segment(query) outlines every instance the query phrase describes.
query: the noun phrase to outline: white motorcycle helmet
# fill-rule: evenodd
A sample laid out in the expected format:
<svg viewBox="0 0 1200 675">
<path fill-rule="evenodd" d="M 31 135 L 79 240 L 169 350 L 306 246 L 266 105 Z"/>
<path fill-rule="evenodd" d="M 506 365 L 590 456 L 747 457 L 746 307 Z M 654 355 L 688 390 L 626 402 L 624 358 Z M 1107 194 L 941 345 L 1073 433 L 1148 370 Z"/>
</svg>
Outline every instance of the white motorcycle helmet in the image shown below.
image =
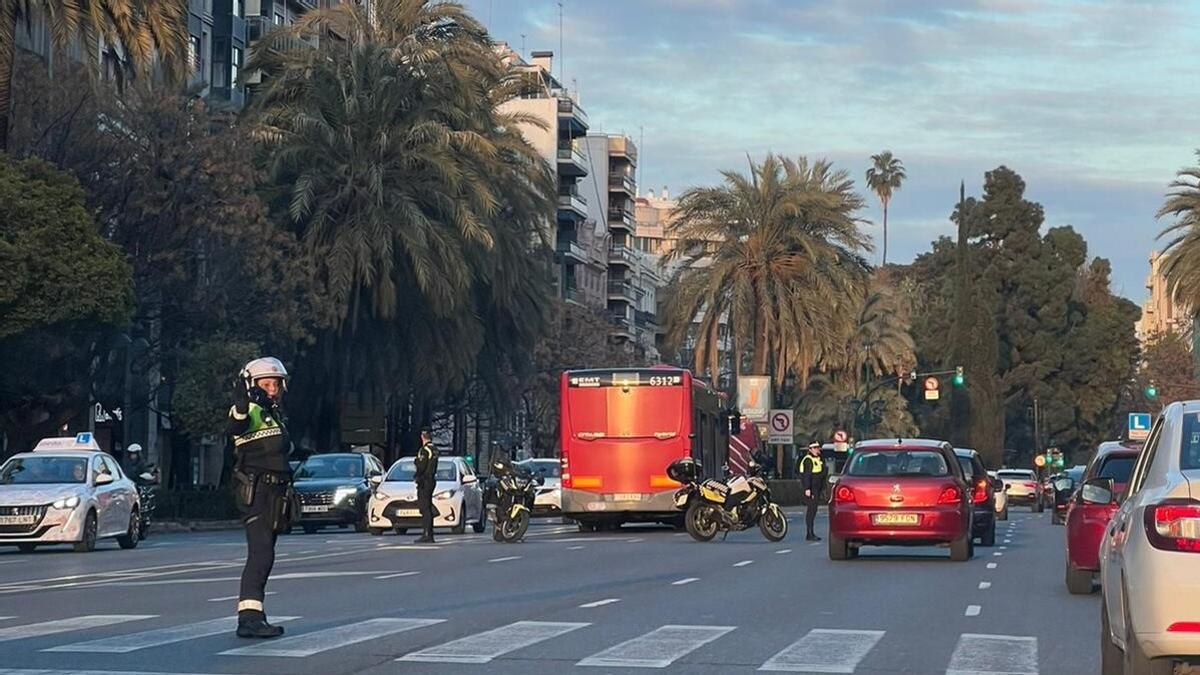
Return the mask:
<svg viewBox="0 0 1200 675">
<path fill-rule="evenodd" d="M 126 454 L 136 454 L 141 453 L 143 449 L 141 445 L 137 443 L 131 443 L 126 449 Z"/>
<path fill-rule="evenodd" d="M 246 382 L 248 388 L 254 386 L 258 380 L 268 378 L 277 378 L 281 380 L 283 390 L 287 391 L 287 384 L 288 374 L 285 367 L 279 359 L 272 357 L 261 357 L 248 362 L 243 368 L 240 375 Z"/>
</svg>

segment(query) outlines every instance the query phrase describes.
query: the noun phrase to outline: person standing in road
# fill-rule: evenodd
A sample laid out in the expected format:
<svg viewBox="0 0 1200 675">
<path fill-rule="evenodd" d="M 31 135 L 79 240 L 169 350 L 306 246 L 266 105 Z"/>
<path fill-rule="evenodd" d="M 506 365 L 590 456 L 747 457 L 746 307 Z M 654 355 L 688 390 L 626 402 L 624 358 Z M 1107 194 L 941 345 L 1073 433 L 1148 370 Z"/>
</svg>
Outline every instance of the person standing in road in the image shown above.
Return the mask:
<svg viewBox="0 0 1200 675">
<path fill-rule="evenodd" d="M 799 471 L 806 507 L 806 541 L 821 541 L 815 532 L 815 521 L 819 507 L 820 499 L 826 480 L 827 473 L 821 453 L 821 445 L 815 441 L 808 445 L 808 452 L 801 459 L 799 463 Z"/>
<path fill-rule="evenodd" d="M 414 480 L 417 488 L 417 499 L 422 521 L 422 536 L 415 541 L 419 543 L 434 543 L 433 530 L 434 508 L 432 499 L 436 484 L 436 473 L 438 465 L 438 452 L 431 439 L 431 430 L 427 428 L 421 431 L 421 446 L 416 455 Z"/>
<path fill-rule="evenodd" d="M 269 624 L 264 607 L 265 587 L 274 563 L 276 539 L 279 532 L 286 530 L 295 514 L 290 513 L 289 494 L 291 472 L 288 460 L 291 448 L 281 405 L 288 374 L 282 363 L 272 356 L 248 362 L 234 383 L 234 405 L 230 411 L 227 433 L 232 437 L 235 449 L 235 464 L 232 475 L 247 541 L 247 556 L 241 579 L 237 613 L 237 636 L 245 638 L 273 638 L 283 634 L 283 627 Z"/>
</svg>

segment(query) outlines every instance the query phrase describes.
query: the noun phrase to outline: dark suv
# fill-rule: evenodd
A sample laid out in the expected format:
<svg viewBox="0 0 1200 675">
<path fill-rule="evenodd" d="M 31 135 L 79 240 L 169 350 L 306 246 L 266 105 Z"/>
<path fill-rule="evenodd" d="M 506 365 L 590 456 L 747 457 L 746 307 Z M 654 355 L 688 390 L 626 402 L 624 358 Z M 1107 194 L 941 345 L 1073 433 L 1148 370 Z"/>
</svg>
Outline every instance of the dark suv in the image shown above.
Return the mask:
<svg viewBox="0 0 1200 675">
<path fill-rule="evenodd" d="M 978 538 L 981 546 L 993 546 L 995 541 L 996 522 L 995 513 L 995 495 L 996 485 L 1000 481 L 989 476 L 978 452 L 972 449 L 955 448 L 955 454 L 963 471 L 965 479 L 970 489 L 973 508 L 973 521 L 972 536 Z"/>
<path fill-rule="evenodd" d="M 383 474 L 382 464 L 371 454 L 354 452 L 319 454 L 308 457 L 294 473 L 294 488 L 301 502 L 300 524 L 305 533 L 313 533 L 323 526 L 341 526 L 354 525 L 356 531 L 365 532 L 367 528 L 366 514 L 371 493 L 370 477 Z"/>
</svg>

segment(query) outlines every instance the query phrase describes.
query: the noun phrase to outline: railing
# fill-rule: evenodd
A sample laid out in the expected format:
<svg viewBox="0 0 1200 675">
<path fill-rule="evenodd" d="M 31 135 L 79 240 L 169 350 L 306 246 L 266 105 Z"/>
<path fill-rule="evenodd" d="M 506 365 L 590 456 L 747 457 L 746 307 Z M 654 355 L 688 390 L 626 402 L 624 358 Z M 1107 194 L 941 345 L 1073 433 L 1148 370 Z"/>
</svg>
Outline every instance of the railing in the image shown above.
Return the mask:
<svg viewBox="0 0 1200 675">
<path fill-rule="evenodd" d="M 624 313 L 610 313 L 608 316 L 608 320 L 611 325 L 627 328 L 629 327 L 629 319 Z"/>
<path fill-rule="evenodd" d="M 635 321 L 638 326 L 642 326 L 657 325 L 657 321 L 655 313 L 638 309 L 635 313 Z"/>
<path fill-rule="evenodd" d="M 587 159 L 579 149 L 573 145 L 566 147 L 559 146 L 557 150 L 557 160 L 564 162 L 572 162 L 582 168 L 585 168 L 589 165 Z"/>
<path fill-rule="evenodd" d="M 562 291 L 562 296 L 564 300 L 576 302 L 582 302 L 582 293 L 575 287 L 565 287 Z"/>
<path fill-rule="evenodd" d="M 587 201 L 581 194 L 573 192 L 560 193 L 558 199 L 558 204 L 560 208 L 573 209 L 586 216 L 587 208 Z"/>
<path fill-rule="evenodd" d="M 266 37 L 280 27 L 273 24 L 269 17 L 261 16 L 248 16 L 246 19 L 248 40 L 253 43 Z M 272 41 L 273 46 L 282 51 L 290 51 L 315 48 L 315 44 L 308 40 L 290 35 L 274 37 Z"/>
<path fill-rule="evenodd" d="M 633 214 L 627 209 L 621 208 L 610 208 L 608 211 L 608 220 L 610 224 L 622 224 L 626 225 L 633 230 L 635 222 Z"/>
<path fill-rule="evenodd" d="M 632 162 L 636 163 L 637 159 L 637 148 L 628 138 L 620 137 L 611 140 L 609 148 L 610 155 L 627 157 Z"/>
<path fill-rule="evenodd" d="M 556 251 L 563 256 L 569 256 L 581 261 L 586 261 L 587 257 L 587 250 L 577 242 L 575 235 L 564 236 L 563 234 L 559 234 L 556 244 Z"/>
<path fill-rule="evenodd" d="M 632 302 L 634 298 L 634 288 L 630 283 L 621 281 L 609 281 L 607 287 L 609 296 L 619 296 Z"/>
<path fill-rule="evenodd" d="M 609 246 L 609 262 L 623 262 L 631 265 L 636 264 L 638 258 L 636 252 L 626 246 L 618 244 L 614 244 Z"/>
<path fill-rule="evenodd" d="M 625 174 L 610 174 L 608 180 L 609 186 L 621 189 L 632 195 L 636 195 L 636 186 L 632 177 Z"/>
<path fill-rule="evenodd" d="M 558 112 L 561 115 L 573 116 L 585 126 L 588 126 L 588 117 L 586 113 L 578 103 L 565 95 L 560 95 L 557 106 Z"/>
</svg>

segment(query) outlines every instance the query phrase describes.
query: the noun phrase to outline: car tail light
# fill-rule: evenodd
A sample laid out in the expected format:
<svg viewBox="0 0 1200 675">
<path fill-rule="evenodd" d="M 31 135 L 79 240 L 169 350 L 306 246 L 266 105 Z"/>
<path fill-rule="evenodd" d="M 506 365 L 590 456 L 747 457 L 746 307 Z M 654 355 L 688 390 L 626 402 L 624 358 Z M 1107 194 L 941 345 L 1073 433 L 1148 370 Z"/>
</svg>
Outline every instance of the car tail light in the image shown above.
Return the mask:
<svg viewBox="0 0 1200 675">
<path fill-rule="evenodd" d="M 938 497 L 937 504 L 956 504 L 960 502 L 962 496 L 958 487 L 954 486 L 944 488 Z"/>
<path fill-rule="evenodd" d="M 1200 502 L 1188 499 L 1171 499 L 1146 507 L 1144 514 L 1144 524 L 1149 541 L 1155 548 L 1172 551 L 1200 553 Z"/>
<path fill-rule="evenodd" d="M 986 502 L 988 498 L 987 491 L 987 482 L 984 480 L 979 480 L 975 486 L 973 493 L 973 501 L 977 504 Z"/>
<path fill-rule="evenodd" d="M 1033 482 L 1027 482 L 1023 485 L 1027 488 L 1031 489 L 1035 489 L 1037 488 L 1037 484 Z"/>
<path fill-rule="evenodd" d="M 1200 632 L 1200 621 L 1194 622 L 1177 622 L 1172 624 L 1167 628 L 1168 632 Z"/>
<path fill-rule="evenodd" d="M 839 485 L 835 491 L 835 500 L 839 503 L 855 503 L 855 493 L 851 487 L 844 485 Z"/>
</svg>

